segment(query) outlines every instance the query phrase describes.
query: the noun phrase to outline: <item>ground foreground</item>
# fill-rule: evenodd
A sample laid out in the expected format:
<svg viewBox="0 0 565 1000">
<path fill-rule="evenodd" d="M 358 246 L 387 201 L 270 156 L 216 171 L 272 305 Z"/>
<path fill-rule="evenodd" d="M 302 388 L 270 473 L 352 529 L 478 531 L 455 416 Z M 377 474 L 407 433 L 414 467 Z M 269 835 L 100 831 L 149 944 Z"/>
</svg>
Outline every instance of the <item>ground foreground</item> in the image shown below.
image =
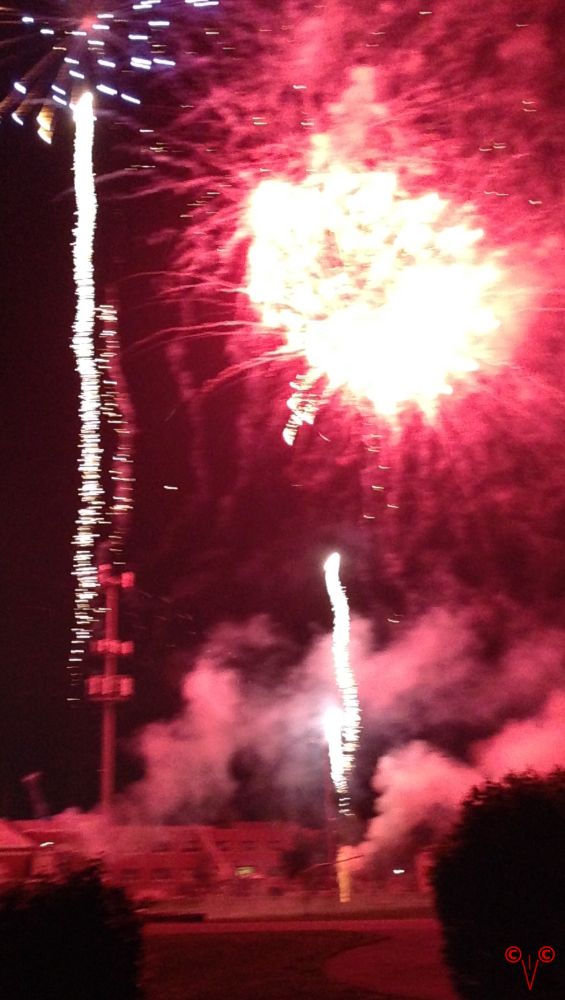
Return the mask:
<svg viewBox="0 0 565 1000">
<path fill-rule="evenodd" d="M 148 1000 L 319 1000 L 439 1000 L 455 1000 L 441 960 L 439 931 L 435 921 L 428 918 L 398 920 L 290 921 L 272 923 L 147 925 L 146 930 Z"/>
</svg>

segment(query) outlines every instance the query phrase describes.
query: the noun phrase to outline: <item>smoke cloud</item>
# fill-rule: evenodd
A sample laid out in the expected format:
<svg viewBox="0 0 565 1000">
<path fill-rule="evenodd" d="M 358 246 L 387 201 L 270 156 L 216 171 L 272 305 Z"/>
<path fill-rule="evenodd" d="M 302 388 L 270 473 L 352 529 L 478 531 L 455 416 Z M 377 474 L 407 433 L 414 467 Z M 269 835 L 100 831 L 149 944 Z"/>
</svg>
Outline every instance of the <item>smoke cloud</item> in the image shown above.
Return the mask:
<svg viewBox="0 0 565 1000">
<path fill-rule="evenodd" d="M 182 712 L 173 721 L 152 723 L 139 734 L 132 747 L 144 760 L 146 777 L 129 788 L 118 805 L 123 818 L 135 821 L 213 821 L 223 818 L 259 818 L 284 812 L 297 819 L 319 784 L 321 768 L 326 765 L 320 753 L 321 717 L 331 697 L 331 653 L 322 650 L 301 660 L 288 662 L 292 649 L 266 616 L 257 616 L 243 624 L 225 623 L 215 628 L 184 679 Z M 272 677 L 275 668 L 280 667 L 280 677 Z"/>
<path fill-rule="evenodd" d="M 374 650 L 373 628 L 366 619 L 353 619 L 350 654 L 358 682 L 364 729 L 359 755 L 364 762 L 379 752 L 371 783 L 376 815 L 366 828 L 366 855 L 408 844 L 416 831 L 430 838 L 443 831 L 474 784 L 528 768 L 546 772 L 565 761 L 565 678 L 562 665 L 565 652 L 565 633 L 558 629 L 512 629 L 500 648 L 492 650 L 476 608 L 456 611 L 435 607 L 409 628 L 398 624 L 399 634 L 385 650 Z M 127 790 L 118 804 L 123 819 L 134 821 L 214 821 L 233 818 L 261 818 L 283 815 L 306 823 L 321 819 L 325 758 L 321 721 L 325 708 L 335 699 L 330 634 L 314 638 L 305 654 L 296 650 L 267 616 L 257 616 L 244 623 L 224 623 L 213 630 L 184 677 L 182 712 L 171 721 L 152 723 L 138 735 L 132 747 L 144 760 L 145 777 Z"/>
<path fill-rule="evenodd" d="M 496 656 L 488 656 L 469 612 L 450 613 L 444 609 L 433 609 L 386 651 L 362 660 L 363 702 L 373 726 L 379 726 L 379 714 L 397 745 L 377 762 L 371 785 L 377 794 L 376 815 L 369 825 L 366 838 L 368 853 L 403 844 L 418 827 L 427 829 L 428 836 L 442 832 L 471 788 L 487 780 L 498 780 L 510 771 L 535 770 L 544 774 L 565 763 L 565 742 L 563 726 L 565 711 L 564 671 L 565 635 L 561 630 L 536 630 L 528 635 L 510 637 L 507 648 Z M 435 741 L 409 737 L 433 732 Z M 449 745 L 459 745 L 457 754 Z"/>
</svg>

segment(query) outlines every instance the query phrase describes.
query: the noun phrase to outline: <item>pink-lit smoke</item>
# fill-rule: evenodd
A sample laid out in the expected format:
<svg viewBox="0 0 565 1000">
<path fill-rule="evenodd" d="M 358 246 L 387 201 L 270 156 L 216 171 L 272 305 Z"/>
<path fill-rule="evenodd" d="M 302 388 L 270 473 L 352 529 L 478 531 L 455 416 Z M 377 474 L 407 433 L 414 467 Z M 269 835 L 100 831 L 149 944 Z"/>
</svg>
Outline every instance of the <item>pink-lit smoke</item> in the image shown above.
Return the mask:
<svg viewBox="0 0 565 1000">
<path fill-rule="evenodd" d="M 402 633 L 386 650 L 374 651 L 371 625 L 364 619 L 353 619 L 350 655 L 356 670 L 366 735 L 385 739 L 389 748 L 377 762 L 372 781 L 378 814 L 368 825 L 365 848 L 367 855 L 406 844 L 414 830 L 426 826 L 430 837 L 444 829 L 470 788 L 486 778 L 497 779 L 509 771 L 532 767 L 544 773 L 565 762 L 565 679 L 562 664 L 565 653 L 565 632 L 558 630 L 516 631 L 503 654 L 489 659 L 479 638 L 476 611 L 435 608 Z M 161 821 L 175 817 L 196 821 L 213 820 L 238 808 L 238 780 L 232 768 L 233 756 L 244 750 L 277 778 L 272 788 L 287 802 L 310 780 L 307 747 L 323 742 L 323 714 L 331 693 L 332 637 L 326 634 L 313 641 L 305 656 L 286 672 L 285 681 L 274 688 L 258 675 L 251 681 L 240 667 L 247 650 L 268 658 L 285 640 L 265 616 L 241 624 L 227 623 L 215 629 L 184 678 L 182 712 L 172 721 L 153 723 L 138 735 L 135 746 L 145 765 L 146 777 L 126 791 L 118 805 L 122 818 L 134 821 Z M 460 733 L 465 756 L 454 756 L 446 734 Z M 269 789 L 263 790 L 263 805 L 268 802 Z M 311 794 L 323 795 L 321 789 L 312 787 Z"/>
<path fill-rule="evenodd" d="M 259 675 L 250 681 L 241 668 L 250 657 L 266 659 L 286 643 L 266 616 L 258 616 L 243 624 L 225 623 L 215 628 L 184 679 L 182 691 L 183 706 L 179 715 L 169 722 L 155 722 L 144 729 L 134 742 L 133 748 L 144 761 L 146 774 L 144 780 L 129 788 L 118 807 L 124 818 L 140 821 L 181 818 L 187 821 L 213 820 L 230 815 L 230 801 L 236 799 L 238 784 L 233 769 L 234 757 L 239 754 L 260 761 L 263 769 L 270 773 L 281 795 L 287 795 L 293 809 L 292 800 L 298 790 L 308 785 L 308 754 L 312 752 L 325 761 L 326 750 L 322 745 L 322 714 L 332 689 L 331 651 L 327 649 L 323 672 L 317 656 L 308 656 L 287 671 L 285 680 L 274 687 Z M 262 806 L 268 810 L 271 789 L 262 789 Z M 233 807 L 237 815 L 238 803 L 234 800 Z"/>
<path fill-rule="evenodd" d="M 481 652 L 471 612 L 434 609 L 386 651 L 363 659 L 364 674 L 359 684 L 376 726 L 379 718 L 396 745 L 378 761 L 371 784 L 378 796 L 377 815 L 368 827 L 366 849 L 370 853 L 404 843 L 411 832 L 424 823 L 431 834 L 441 832 L 452 819 L 456 808 L 473 786 L 487 779 L 498 780 L 510 771 L 537 770 L 544 774 L 565 763 L 563 720 L 565 709 L 565 675 L 563 669 L 565 632 L 555 629 L 517 633 L 507 651 L 492 663 Z M 441 747 L 443 734 L 455 731 L 465 734 L 465 759 L 455 758 Z M 427 731 L 435 733 L 435 743 L 419 736 Z"/>
</svg>

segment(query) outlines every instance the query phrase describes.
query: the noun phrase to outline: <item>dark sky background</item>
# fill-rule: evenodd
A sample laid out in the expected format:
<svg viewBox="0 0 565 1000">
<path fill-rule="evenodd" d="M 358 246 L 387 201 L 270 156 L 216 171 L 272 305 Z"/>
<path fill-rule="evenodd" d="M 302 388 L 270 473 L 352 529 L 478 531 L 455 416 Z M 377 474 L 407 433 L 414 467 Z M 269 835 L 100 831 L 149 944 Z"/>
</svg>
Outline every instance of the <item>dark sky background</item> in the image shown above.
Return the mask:
<svg viewBox="0 0 565 1000">
<path fill-rule="evenodd" d="M 51 767 L 74 759 L 72 721 L 66 703 L 67 624 L 72 610 L 69 543 L 73 528 L 73 492 L 77 479 L 76 456 L 76 387 L 68 336 L 73 314 L 73 296 L 68 238 L 72 221 L 72 198 L 64 194 L 70 183 L 68 135 L 61 137 L 59 150 L 51 150 L 38 140 L 32 129 L 20 129 L 11 123 L 3 123 L 3 152 L 1 158 L 1 267 L 3 333 L 2 398 L 3 507 L 2 524 L 4 581 L 5 668 L 2 672 L 2 812 L 14 815 L 23 807 L 18 779 L 31 770 L 44 768 L 42 761 L 48 755 Z"/>
<path fill-rule="evenodd" d="M 314 429 L 305 428 L 292 452 L 281 443 L 288 381 L 296 372 L 294 361 L 228 382 L 207 395 L 196 390 L 228 364 L 241 362 L 250 344 L 244 339 L 177 340 L 178 349 L 141 350 L 140 341 L 166 327 L 223 317 L 218 301 L 162 301 L 166 285 L 145 275 L 193 252 L 178 226 L 184 200 L 173 183 L 151 199 L 128 199 L 140 174 L 101 184 L 96 263 L 99 295 L 110 280 L 119 284 L 123 367 L 131 389 L 137 418 L 135 511 L 126 552 L 139 584 L 123 605 L 123 634 L 136 639 L 136 698 L 119 712 L 121 732 L 128 735 L 150 720 L 174 716 L 184 671 L 193 651 L 216 623 L 267 612 L 289 640 L 278 661 L 281 673 L 331 621 L 320 568 L 329 549 L 344 551 L 344 575 L 353 608 L 370 620 L 375 648 L 386 648 L 399 620 L 409 623 L 434 606 L 470 609 L 483 662 L 496 671 L 501 655 L 526 631 L 565 624 L 565 473 L 562 445 L 565 423 L 562 388 L 563 158 L 563 57 L 558 5 L 546 0 L 538 12 L 498 0 L 493 33 L 488 15 L 441 2 L 428 30 L 413 4 L 381 4 L 379 24 L 369 24 L 363 2 L 355 5 L 361 23 L 384 30 L 379 99 L 406 114 L 407 151 L 399 142 L 395 115 L 370 139 L 393 161 L 415 149 L 431 159 L 439 188 L 458 200 L 475 199 L 499 245 L 513 244 L 520 265 L 515 285 L 543 272 L 544 286 L 525 322 L 512 367 L 468 385 L 443 405 L 433 430 L 413 411 L 405 414 L 396 440 L 379 420 L 369 430 L 380 435 L 381 452 L 372 451 L 365 418 L 337 398 L 324 407 Z M 90 808 L 97 798 L 98 714 L 95 705 L 68 703 L 67 661 L 72 620 L 71 544 L 77 501 L 77 381 L 70 344 L 74 302 L 70 237 L 73 219 L 71 126 L 62 113 L 51 149 L 37 139 L 31 122 L 24 129 L 4 120 L 0 130 L 0 293 L 3 323 L 0 407 L 2 444 L 3 666 L 0 672 L 0 814 L 17 817 L 30 811 L 20 778 L 34 770 L 43 771 L 45 795 L 53 812 L 70 805 Z M 229 110 L 217 128 L 236 133 L 259 93 L 291 118 L 288 83 L 297 71 L 312 76 L 313 107 L 321 109 L 345 87 L 352 46 L 342 24 L 305 22 L 288 59 L 285 51 L 275 74 L 270 52 L 257 67 L 257 86 L 249 59 L 233 70 Z M 130 130 L 111 112 L 101 115 L 95 156 L 99 177 L 135 163 Z M 499 723 L 481 718 L 410 726 L 410 738 L 429 736 L 463 757 L 469 738 L 490 733 Z M 379 751 L 405 738 L 394 724 L 364 739 L 361 808 L 370 810 L 369 776 Z M 292 127 L 277 120 L 280 163 L 294 146 Z M 119 785 L 140 774 L 139 763 L 121 750 Z M 502 137 L 509 147 L 485 162 L 480 144 Z M 535 126 L 521 107 L 526 91 L 541 102 Z M 510 191 L 509 200 L 488 198 L 484 192 L 497 185 Z M 249 157 L 253 142 L 244 131 L 238 155 Z M 538 18 L 528 36 L 515 24 Z M 139 115 L 168 114 L 157 104 Z M 375 501 L 374 476 L 384 488 Z M 542 191 L 543 213 L 532 204 Z M 155 232 L 170 232 L 157 246 Z"/>
</svg>

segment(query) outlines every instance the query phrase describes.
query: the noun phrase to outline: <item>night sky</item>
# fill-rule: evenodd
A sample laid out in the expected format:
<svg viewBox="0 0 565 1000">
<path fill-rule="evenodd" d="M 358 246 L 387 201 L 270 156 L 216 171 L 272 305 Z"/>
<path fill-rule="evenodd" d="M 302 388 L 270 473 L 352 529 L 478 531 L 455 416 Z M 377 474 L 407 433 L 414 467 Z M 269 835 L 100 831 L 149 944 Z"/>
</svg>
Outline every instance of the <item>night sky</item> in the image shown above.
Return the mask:
<svg viewBox="0 0 565 1000">
<path fill-rule="evenodd" d="M 546 667 L 529 711 L 527 682 L 522 703 L 496 696 L 496 712 L 465 710 L 440 671 L 462 677 L 472 706 L 492 700 L 492 685 L 511 683 L 506 664 L 530 643 L 565 655 L 565 469 L 562 451 L 565 411 L 562 388 L 563 162 L 563 32 L 557 3 L 522 4 L 499 0 L 493 16 L 439 0 L 427 22 L 413 3 L 357 4 L 347 32 L 337 3 L 319 15 L 305 10 L 290 43 L 279 41 L 280 5 L 223 5 L 221 42 L 245 40 L 247 59 L 227 63 L 192 29 L 201 62 L 147 98 L 149 119 L 163 121 L 168 153 L 159 164 L 152 196 L 140 195 L 140 171 L 100 184 L 96 260 L 98 289 L 118 283 L 123 366 L 136 412 L 136 495 L 126 555 L 139 584 L 123 605 L 123 636 L 135 639 L 137 698 L 120 712 L 121 732 L 129 736 L 151 721 L 172 718 L 182 709 L 182 681 L 214 627 L 266 614 L 280 638 L 261 659 L 260 644 L 227 643 L 242 678 L 274 690 L 332 625 L 320 564 L 336 546 L 344 553 L 344 576 L 353 609 L 368 624 L 373 653 L 394 650 L 399 634 L 408 639 L 434 609 L 464 625 L 470 648 L 457 652 L 453 626 L 453 660 L 437 658 L 430 696 L 448 705 L 444 713 L 429 710 L 417 678 L 378 718 L 378 697 L 367 678 L 368 653 L 359 664 L 369 703 L 357 783 L 358 810 L 371 813 L 370 777 L 379 754 L 424 740 L 462 763 L 475 766 L 473 743 L 500 734 L 508 721 L 534 718 L 565 679 Z M 216 375 L 272 348 L 269 334 L 260 346 L 253 331 L 219 337 L 164 337 L 148 350 L 144 340 L 166 328 L 223 321 L 246 308 L 222 295 L 213 278 L 196 292 L 179 294 L 170 286 L 206 271 L 215 234 L 206 206 L 190 223 L 181 218 L 192 193 L 182 188 L 208 161 L 206 142 L 223 149 L 218 175 L 233 182 L 219 210 L 228 228 L 261 163 L 294 177 L 307 142 L 300 127 L 307 110 L 350 156 L 359 129 L 367 165 L 393 165 L 459 204 L 473 202 L 493 246 L 508 251 L 513 276 L 506 293 L 513 345 L 510 364 L 467 381 L 442 405 L 433 427 L 412 407 L 404 410 L 398 433 L 338 395 L 323 403 L 313 428 L 303 427 L 292 451 L 282 443 L 288 385 L 298 369 L 294 359 L 252 368 L 205 391 Z M 0 160 L 0 273 L 5 359 L 2 369 L 4 637 L 1 693 L 0 813 L 14 817 L 30 811 L 20 779 L 31 771 L 43 771 L 45 794 L 53 813 L 72 805 L 90 809 L 97 796 L 98 711 L 84 702 L 70 704 L 66 665 L 72 620 L 71 548 L 77 492 L 77 378 L 69 343 L 73 316 L 71 126 L 62 113 L 51 149 L 37 139 L 32 126 L 3 121 Z M 100 119 L 95 161 L 99 176 L 138 162 L 131 130 L 109 109 Z M 258 816 L 269 795 L 253 741 L 233 749 L 230 773 L 241 793 L 240 813 Z M 380 71 L 372 101 L 393 110 L 369 124 L 362 115 L 371 95 L 342 98 L 360 54 Z M 130 744 L 121 746 L 120 788 L 144 771 Z M 226 267 L 233 287 L 244 280 L 244 240 Z M 175 110 L 191 87 L 203 99 L 200 118 Z M 276 123 L 260 134 L 247 124 L 253 108 L 267 116 L 280 110 Z M 296 104 L 294 79 L 308 79 L 308 107 Z M 338 128 L 328 110 L 340 99 L 346 109 Z M 534 283 L 537 291 L 515 309 L 511 302 Z M 257 33 L 267 23 L 274 39 L 267 44 Z M 365 50 L 368 37 L 380 38 L 378 52 Z M 145 274 L 167 269 L 169 279 Z"/>
<path fill-rule="evenodd" d="M 47 746 L 52 762 L 70 757 L 66 736 L 71 727 L 65 701 L 66 621 L 72 610 L 69 543 L 73 524 L 73 489 L 76 483 L 76 419 L 74 372 L 67 336 L 73 313 L 68 234 L 72 219 L 71 200 L 63 195 L 71 177 L 64 161 L 69 152 L 68 135 L 60 154 L 55 156 L 31 133 L 8 124 L 4 127 L 4 152 L 1 159 L 2 181 L 2 293 L 4 328 L 4 362 L 2 366 L 2 434 L 4 498 L 2 525 L 4 561 L 5 668 L 2 673 L 2 707 L 3 753 L 2 810 L 9 814 L 22 808 L 18 783 L 21 776 L 39 767 Z"/>
</svg>

